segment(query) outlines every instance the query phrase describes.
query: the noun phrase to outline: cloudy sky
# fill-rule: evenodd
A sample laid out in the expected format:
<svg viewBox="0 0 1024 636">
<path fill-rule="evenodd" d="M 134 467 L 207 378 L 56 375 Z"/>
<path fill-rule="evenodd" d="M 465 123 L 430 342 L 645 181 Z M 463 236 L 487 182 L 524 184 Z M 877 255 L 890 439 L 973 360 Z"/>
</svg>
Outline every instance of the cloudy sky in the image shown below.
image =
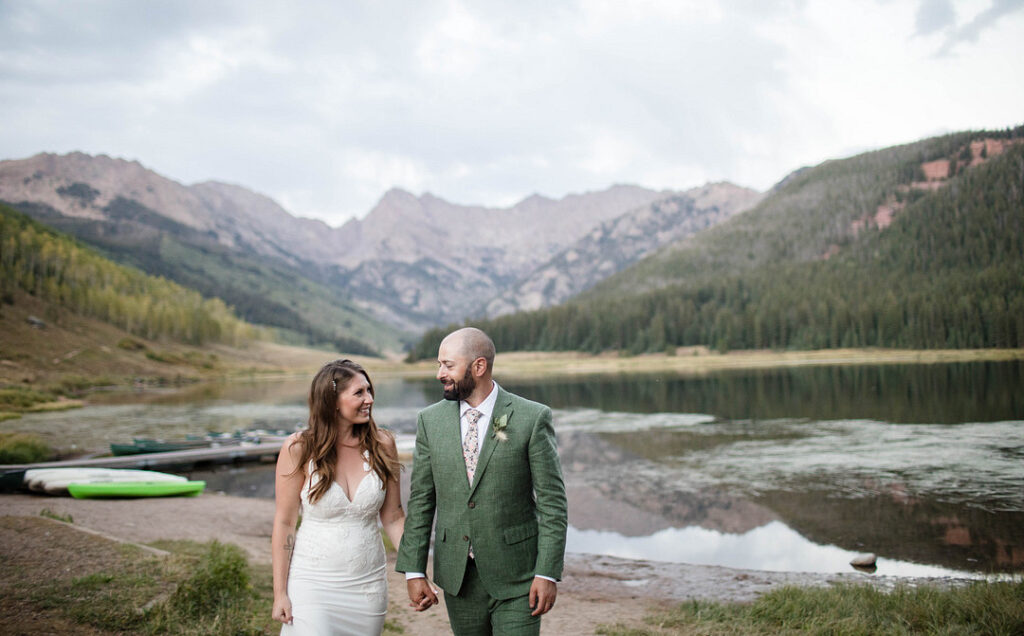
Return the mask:
<svg viewBox="0 0 1024 636">
<path fill-rule="evenodd" d="M 625 183 L 678 190 L 721 179 L 763 190 L 800 166 L 953 130 L 1006 127 L 1024 122 L 1024 0 L 825 0 L 435 1 L 76 1 L 0 0 L 0 159 L 76 150 L 133 159 L 184 184 L 219 179 L 269 194 L 294 213 L 336 223 L 367 213 L 388 188 L 397 187 L 458 202 L 505 206 L 534 193 L 555 197 Z"/>
</svg>

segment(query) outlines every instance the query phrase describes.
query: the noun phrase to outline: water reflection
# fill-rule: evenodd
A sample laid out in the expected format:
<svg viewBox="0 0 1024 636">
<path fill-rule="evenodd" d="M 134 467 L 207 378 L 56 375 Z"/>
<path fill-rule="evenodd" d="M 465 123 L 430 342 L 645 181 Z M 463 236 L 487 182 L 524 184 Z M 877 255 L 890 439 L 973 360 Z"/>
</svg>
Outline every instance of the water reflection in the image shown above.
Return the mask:
<svg viewBox="0 0 1024 636">
<path fill-rule="evenodd" d="M 570 502 L 571 549 L 653 559 L 674 553 L 672 559 L 749 568 L 804 568 L 807 560 L 835 558 L 843 572 L 852 553 L 875 552 L 887 563 L 925 564 L 943 571 L 1024 572 L 1024 364 L 1013 362 L 869 367 L 817 367 L 713 374 L 705 377 L 637 376 L 510 381 L 502 384 L 521 395 L 552 404 Z M 0 430 L 36 432 L 56 446 L 98 451 L 133 437 L 170 437 L 247 428 L 290 429 L 305 421 L 309 377 L 199 385 L 173 395 L 160 391 L 104 396 L 100 403 L 73 412 L 32 414 L 0 423 Z M 377 379 L 376 421 L 401 433 L 413 433 L 417 411 L 440 398 L 436 380 Z M 273 466 L 210 470 L 210 490 L 260 497 L 273 496 Z M 765 543 L 788 547 L 769 559 Z"/>
<path fill-rule="evenodd" d="M 680 430 L 653 429 L 641 435 L 634 433 L 602 433 L 606 440 L 643 458 L 654 460 L 675 474 L 688 476 L 685 486 L 707 484 L 736 492 L 753 493 L 779 489 L 800 492 L 824 490 L 850 498 L 885 494 L 893 490 L 903 491 L 907 497 L 926 497 L 942 501 L 960 503 L 993 511 L 1024 511 L 1024 466 L 1019 458 L 1024 449 L 1024 423 L 1017 421 L 950 425 L 896 424 L 859 420 L 816 421 L 777 420 L 758 422 L 721 421 Z"/>
<path fill-rule="evenodd" d="M 0 423 L 0 430 L 31 432 L 40 436 L 55 448 L 80 452 L 104 452 L 111 442 L 129 442 L 134 437 L 165 439 L 179 439 L 189 435 L 202 435 L 208 432 L 230 432 L 255 429 L 293 431 L 305 425 L 309 416 L 305 393 L 308 388 L 308 379 L 259 382 L 221 383 L 190 387 L 180 394 L 150 389 L 135 393 L 100 394 L 91 406 L 67 411 L 30 414 Z M 382 426 L 404 433 L 415 433 L 416 412 L 428 403 L 419 398 L 420 391 L 401 380 L 391 380 L 378 384 L 377 391 L 379 405 L 374 407 L 375 420 Z"/>
<path fill-rule="evenodd" d="M 587 410 L 559 413 L 556 420 L 568 419 L 573 425 L 559 430 L 559 440 L 570 500 L 570 522 L 577 528 L 642 538 L 668 528 L 696 527 L 736 535 L 778 520 L 816 544 L 838 546 L 850 552 L 874 552 L 896 560 L 931 564 L 951 570 L 985 572 L 1018 572 L 1024 569 L 1024 467 L 1016 457 L 1024 448 L 1021 422 L 953 425 L 896 425 L 877 422 L 816 422 L 781 420 L 756 423 L 716 421 L 691 426 L 665 427 L 672 417 L 652 415 L 649 429 L 632 415 L 627 416 L 638 426 L 630 432 L 607 432 L 603 427 L 620 415 Z"/>
<path fill-rule="evenodd" d="M 988 572 L 1019 572 L 1024 570 L 1024 511 L 987 511 L 970 501 L 966 504 L 946 503 L 934 497 L 911 494 L 902 483 L 886 487 L 873 483 L 867 485 L 878 493 L 870 496 L 840 497 L 834 493 L 811 487 L 801 491 L 767 491 L 754 499 L 757 503 L 777 513 L 788 525 L 811 541 L 833 543 L 849 550 L 874 552 L 898 559 L 935 564 L 952 569 Z"/>
<path fill-rule="evenodd" d="M 813 543 L 779 521 L 774 521 L 741 534 L 731 534 L 697 527 L 667 528 L 643 537 L 624 536 L 614 532 L 594 530 L 581 530 L 570 526 L 567 537 L 568 551 L 613 556 L 624 558 L 774 571 L 832 573 L 854 571 L 848 562 L 858 554 L 832 545 L 824 545 Z M 970 574 L 938 567 L 882 558 L 877 561 L 876 575 L 927 577 L 964 577 Z"/>
<path fill-rule="evenodd" d="M 846 419 L 871 419 L 889 422 L 950 423 L 1024 419 L 1024 361 L 918 365 L 826 366 L 720 372 L 701 377 L 683 377 L 668 375 L 630 375 L 581 378 L 547 378 L 542 381 L 503 381 L 503 387 L 556 408 L 592 408 L 612 412 L 642 412 L 704 413 L 725 419 L 805 418 L 819 420 Z"/>
</svg>

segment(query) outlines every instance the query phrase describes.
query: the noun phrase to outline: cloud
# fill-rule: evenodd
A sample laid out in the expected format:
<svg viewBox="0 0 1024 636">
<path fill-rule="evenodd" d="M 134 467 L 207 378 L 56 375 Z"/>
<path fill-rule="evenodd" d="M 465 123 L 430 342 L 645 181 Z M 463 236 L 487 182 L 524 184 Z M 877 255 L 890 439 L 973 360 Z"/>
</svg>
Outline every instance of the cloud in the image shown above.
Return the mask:
<svg viewBox="0 0 1024 636">
<path fill-rule="evenodd" d="M 958 45 L 966 43 L 976 43 L 983 32 L 994 27 L 999 20 L 1016 11 L 1024 9 L 1024 0 L 992 0 L 990 6 L 978 14 L 966 24 L 950 29 L 947 37 L 942 45 L 936 53 L 937 57 L 941 57 L 951 54 Z"/>
<path fill-rule="evenodd" d="M 916 16 L 916 34 L 922 36 L 929 35 L 938 31 L 942 31 L 955 24 L 956 13 L 951 0 L 922 0 Z"/>
<path fill-rule="evenodd" d="M 337 223 L 366 213 L 390 186 L 464 203 L 507 205 L 536 192 L 553 197 L 622 183 L 682 189 L 720 178 L 765 189 L 795 167 L 832 158 L 844 150 L 906 141 L 938 129 L 1011 125 L 1019 116 L 1023 90 L 1005 80 L 1007 60 L 1021 59 L 1020 43 L 1006 35 L 1020 26 L 1018 3 L 999 2 L 970 10 L 941 0 L 907 3 L 806 0 L 767 3 L 754 0 L 612 2 L 608 0 L 494 2 L 449 0 L 285 3 L 240 0 L 143 2 L 26 0 L 0 3 L 0 114 L 0 145 L 6 158 L 75 150 L 132 158 L 185 183 L 215 179 L 241 184 L 276 198 L 293 212 Z M 984 104 L 954 99 L 968 82 L 993 87 Z M 941 61 L 932 56 L 946 37 L 956 55 Z"/>
</svg>

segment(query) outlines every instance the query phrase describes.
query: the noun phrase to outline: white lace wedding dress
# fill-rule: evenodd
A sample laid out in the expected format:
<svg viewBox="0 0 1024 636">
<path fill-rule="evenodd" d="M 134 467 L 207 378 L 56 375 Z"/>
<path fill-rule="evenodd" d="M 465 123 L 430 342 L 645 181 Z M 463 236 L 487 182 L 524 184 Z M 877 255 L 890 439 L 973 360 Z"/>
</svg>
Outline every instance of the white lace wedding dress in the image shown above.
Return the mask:
<svg viewBox="0 0 1024 636">
<path fill-rule="evenodd" d="M 382 482 L 364 461 L 364 476 L 349 500 L 340 484 L 335 482 L 317 503 L 310 503 L 308 497 L 311 484 L 308 479 L 301 492 L 302 521 L 296 536 L 287 585 L 293 616 L 292 624 L 283 626 L 281 636 L 362 635 L 381 634 L 388 602 L 385 553 L 378 523 L 379 512 L 384 500 Z"/>
</svg>

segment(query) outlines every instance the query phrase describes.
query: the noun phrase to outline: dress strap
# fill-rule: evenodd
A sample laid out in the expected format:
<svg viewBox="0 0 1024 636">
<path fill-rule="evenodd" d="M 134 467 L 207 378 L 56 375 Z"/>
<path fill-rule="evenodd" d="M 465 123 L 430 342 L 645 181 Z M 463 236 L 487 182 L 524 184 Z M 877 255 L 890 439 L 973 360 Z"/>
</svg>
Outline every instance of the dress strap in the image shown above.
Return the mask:
<svg viewBox="0 0 1024 636">
<path fill-rule="evenodd" d="M 318 481 L 319 477 L 315 472 L 315 465 L 314 460 L 310 459 L 307 468 L 307 482 L 310 488 Z"/>
</svg>

